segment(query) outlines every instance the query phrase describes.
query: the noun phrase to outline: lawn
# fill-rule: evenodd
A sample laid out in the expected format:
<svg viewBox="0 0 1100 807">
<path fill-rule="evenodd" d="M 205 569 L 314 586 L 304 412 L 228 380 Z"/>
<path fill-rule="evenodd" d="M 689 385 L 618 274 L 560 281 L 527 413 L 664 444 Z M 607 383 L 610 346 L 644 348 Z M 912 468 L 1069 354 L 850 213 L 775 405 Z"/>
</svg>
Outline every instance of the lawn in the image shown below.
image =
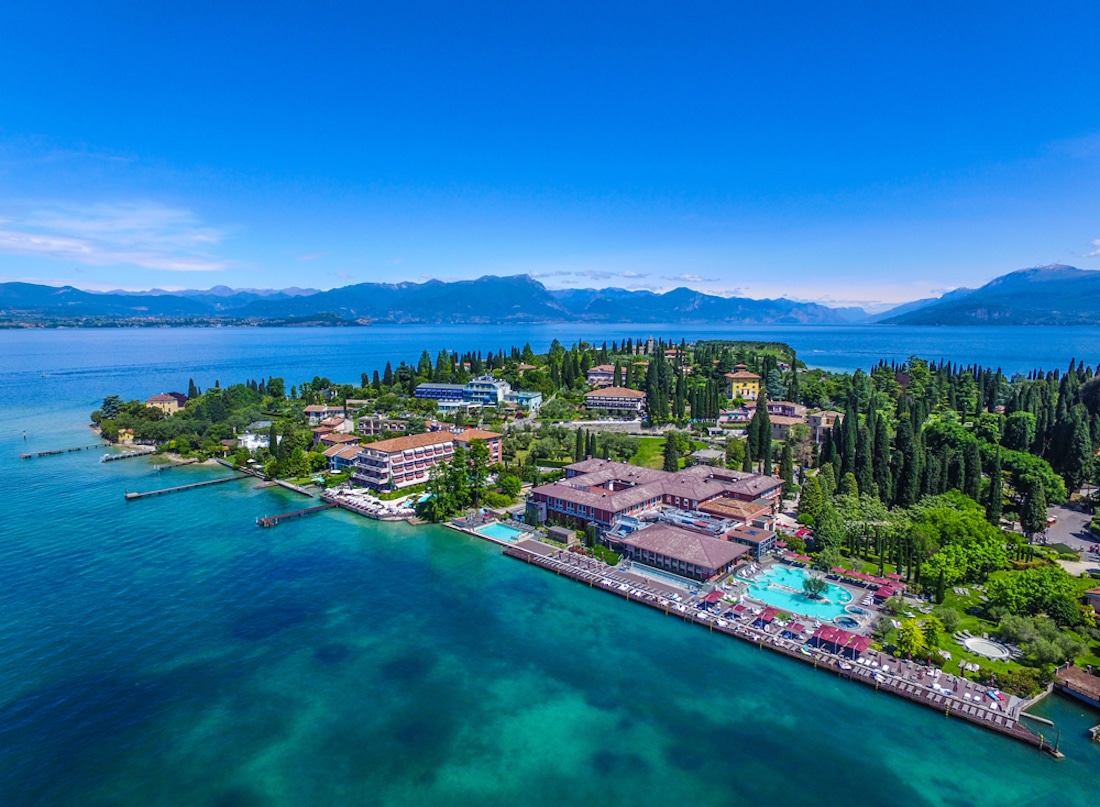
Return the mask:
<svg viewBox="0 0 1100 807">
<path fill-rule="evenodd" d="M 640 437 L 638 451 L 628 460 L 632 464 L 657 469 L 663 469 L 663 454 L 665 441 L 664 437 Z M 706 444 L 696 441 L 692 441 L 693 450 L 704 448 Z M 688 458 L 681 458 L 681 468 L 688 462 Z"/>
<path fill-rule="evenodd" d="M 661 469 L 663 465 L 663 458 L 664 438 L 658 437 L 640 437 L 638 450 L 630 460 L 631 464 L 650 468 Z"/>
</svg>

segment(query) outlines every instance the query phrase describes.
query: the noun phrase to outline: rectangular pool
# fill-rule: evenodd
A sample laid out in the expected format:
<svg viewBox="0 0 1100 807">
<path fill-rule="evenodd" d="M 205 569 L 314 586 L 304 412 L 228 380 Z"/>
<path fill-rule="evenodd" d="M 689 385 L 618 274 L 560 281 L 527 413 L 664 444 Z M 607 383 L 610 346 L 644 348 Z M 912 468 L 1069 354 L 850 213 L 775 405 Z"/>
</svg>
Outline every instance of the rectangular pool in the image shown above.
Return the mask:
<svg viewBox="0 0 1100 807">
<path fill-rule="evenodd" d="M 481 526 L 474 531 L 498 541 L 513 542 L 524 535 L 524 531 L 508 526 L 502 523 L 492 523 Z"/>
</svg>

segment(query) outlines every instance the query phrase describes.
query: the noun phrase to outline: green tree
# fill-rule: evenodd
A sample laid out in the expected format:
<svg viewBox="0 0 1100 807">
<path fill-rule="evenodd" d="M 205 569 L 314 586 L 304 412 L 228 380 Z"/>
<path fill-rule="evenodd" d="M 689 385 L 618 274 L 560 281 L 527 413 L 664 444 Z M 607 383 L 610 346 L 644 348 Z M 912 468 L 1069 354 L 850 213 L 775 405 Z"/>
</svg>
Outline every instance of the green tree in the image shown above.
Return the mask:
<svg viewBox="0 0 1100 807">
<path fill-rule="evenodd" d="M 814 526 L 814 535 L 816 544 L 821 547 L 831 546 L 839 548 L 844 542 L 846 535 L 843 522 L 835 507 L 830 503 L 826 503 L 815 517 Z"/>
<path fill-rule="evenodd" d="M 999 447 L 996 452 L 993 465 L 990 471 L 990 481 L 986 504 L 986 517 L 991 524 L 999 526 L 1002 515 L 1003 505 L 1003 477 L 1001 453 Z"/>
<path fill-rule="evenodd" d="M 100 409 L 102 418 L 113 420 L 119 417 L 122 401 L 119 395 L 108 395 L 103 400 Z"/>
<path fill-rule="evenodd" d="M 939 635 L 946 629 L 938 617 L 932 615 L 924 619 L 921 624 L 926 646 L 930 649 L 935 648 L 939 646 Z"/>
<path fill-rule="evenodd" d="M 897 635 L 896 645 L 899 656 L 904 656 L 908 658 L 921 657 L 925 655 L 928 649 L 925 635 L 919 622 L 915 619 L 909 619 L 902 622 Z"/>
<path fill-rule="evenodd" d="M 828 586 L 827 582 L 823 577 L 816 575 L 805 575 L 802 587 L 805 594 L 811 599 L 821 599 Z"/>
<path fill-rule="evenodd" d="M 486 482 L 489 475 L 489 463 L 490 453 L 485 439 L 473 439 L 470 444 L 469 455 L 470 459 L 469 476 L 469 486 L 470 502 L 475 507 L 479 505 L 486 486 Z"/>
<path fill-rule="evenodd" d="M 821 468 L 817 476 L 821 486 L 823 494 L 827 497 L 831 497 L 836 491 L 837 486 L 834 467 L 832 463 L 826 463 Z"/>
<path fill-rule="evenodd" d="M 841 566 L 843 562 L 843 557 L 838 547 L 833 545 L 825 545 L 817 555 L 813 564 L 813 568 L 826 573 L 830 572 L 833 568 L 837 568 Z"/>
<path fill-rule="evenodd" d="M 815 519 L 826 502 L 818 476 L 812 476 L 807 478 L 801 489 L 799 497 L 799 513 L 808 515 Z"/>
<path fill-rule="evenodd" d="M 784 442 L 781 454 L 780 463 L 780 475 L 788 492 L 792 489 L 794 482 L 793 459 L 793 454 L 789 442 Z"/>
<path fill-rule="evenodd" d="M 854 472 L 847 472 L 841 480 L 837 495 L 858 497 L 860 491 Z"/>
<path fill-rule="evenodd" d="M 1046 529 L 1047 523 L 1047 502 L 1044 488 L 1042 482 L 1036 479 L 1031 482 L 1025 494 L 1020 510 L 1020 518 L 1021 528 L 1029 540 Z"/>
<path fill-rule="evenodd" d="M 666 435 L 663 452 L 663 470 L 674 472 L 680 470 L 680 454 L 677 440 L 671 432 Z"/>
</svg>

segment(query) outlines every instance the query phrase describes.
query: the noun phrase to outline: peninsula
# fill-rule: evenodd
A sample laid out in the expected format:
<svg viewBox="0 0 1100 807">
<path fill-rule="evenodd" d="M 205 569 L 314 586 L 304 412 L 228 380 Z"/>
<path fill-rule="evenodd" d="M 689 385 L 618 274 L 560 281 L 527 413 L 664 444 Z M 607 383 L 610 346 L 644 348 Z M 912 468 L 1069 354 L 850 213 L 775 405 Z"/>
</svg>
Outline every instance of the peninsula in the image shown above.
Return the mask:
<svg viewBox="0 0 1100 807">
<path fill-rule="evenodd" d="M 448 351 L 363 372 L 356 385 L 318 377 L 292 384 L 275 377 L 201 390 L 192 382 L 186 392 L 158 391 L 143 402 L 107 396 L 91 417 L 103 437 L 137 455 L 140 445 L 186 458 L 211 459 L 300 490 L 319 489 L 323 502 L 370 518 L 438 522 L 504 547 L 506 554 L 1020 739 L 1048 749 L 1050 738 L 1026 727 L 1026 706 L 1056 685 L 1088 699 L 1100 662 L 1100 581 L 1089 562 L 1100 559 L 1085 516 L 1095 506 L 1096 450 L 1100 435 L 1100 375 L 1082 362 L 1011 378 L 995 369 L 913 359 L 846 374 L 807 367 L 787 345 L 767 342 L 680 341 L 628 338 L 598 345 L 553 343 L 545 354 L 526 345 L 496 352 Z M 262 520 L 265 527 L 327 510 L 317 506 Z M 1084 525 L 1071 533 L 1058 528 L 1061 515 Z"/>
</svg>

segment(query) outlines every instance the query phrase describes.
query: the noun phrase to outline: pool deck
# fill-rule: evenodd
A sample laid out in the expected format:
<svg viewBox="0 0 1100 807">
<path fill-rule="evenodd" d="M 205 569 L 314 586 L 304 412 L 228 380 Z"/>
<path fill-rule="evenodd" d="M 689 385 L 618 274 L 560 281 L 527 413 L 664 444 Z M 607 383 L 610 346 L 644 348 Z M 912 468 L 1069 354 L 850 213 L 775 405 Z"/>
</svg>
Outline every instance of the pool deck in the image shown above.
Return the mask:
<svg viewBox="0 0 1100 807">
<path fill-rule="evenodd" d="M 530 539 L 522 538 L 504 548 L 505 555 L 644 605 L 715 632 L 757 645 L 759 649 L 772 651 L 854 682 L 889 693 L 1032 746 L 1057 758 L 1062 758 L 1061 752 L 1019 722 L 1023 702 L 1014 696 L 1009 699 L 1006 711 L 990 709 L 982 699 L 987 687 L 938 671 L 871 651 L 862 654 L 872 665 L 850 664 L 844 669 L 838 656 L 819 649 L 804 650 L 802 641 L 787 640 L 774 633 L 750 627 L 751 617 L 743 620 L 726 619 L 696 607 L 690 602 L 678 602 L 653 591 L 655 582 L 647 577 L 644 588 L 632 584 L 625 578 L 638 576 L 620 572 L 598 560 L 570 553 Z M 933 688 L 942 679 L 947 686 Z"/>
</svg>

